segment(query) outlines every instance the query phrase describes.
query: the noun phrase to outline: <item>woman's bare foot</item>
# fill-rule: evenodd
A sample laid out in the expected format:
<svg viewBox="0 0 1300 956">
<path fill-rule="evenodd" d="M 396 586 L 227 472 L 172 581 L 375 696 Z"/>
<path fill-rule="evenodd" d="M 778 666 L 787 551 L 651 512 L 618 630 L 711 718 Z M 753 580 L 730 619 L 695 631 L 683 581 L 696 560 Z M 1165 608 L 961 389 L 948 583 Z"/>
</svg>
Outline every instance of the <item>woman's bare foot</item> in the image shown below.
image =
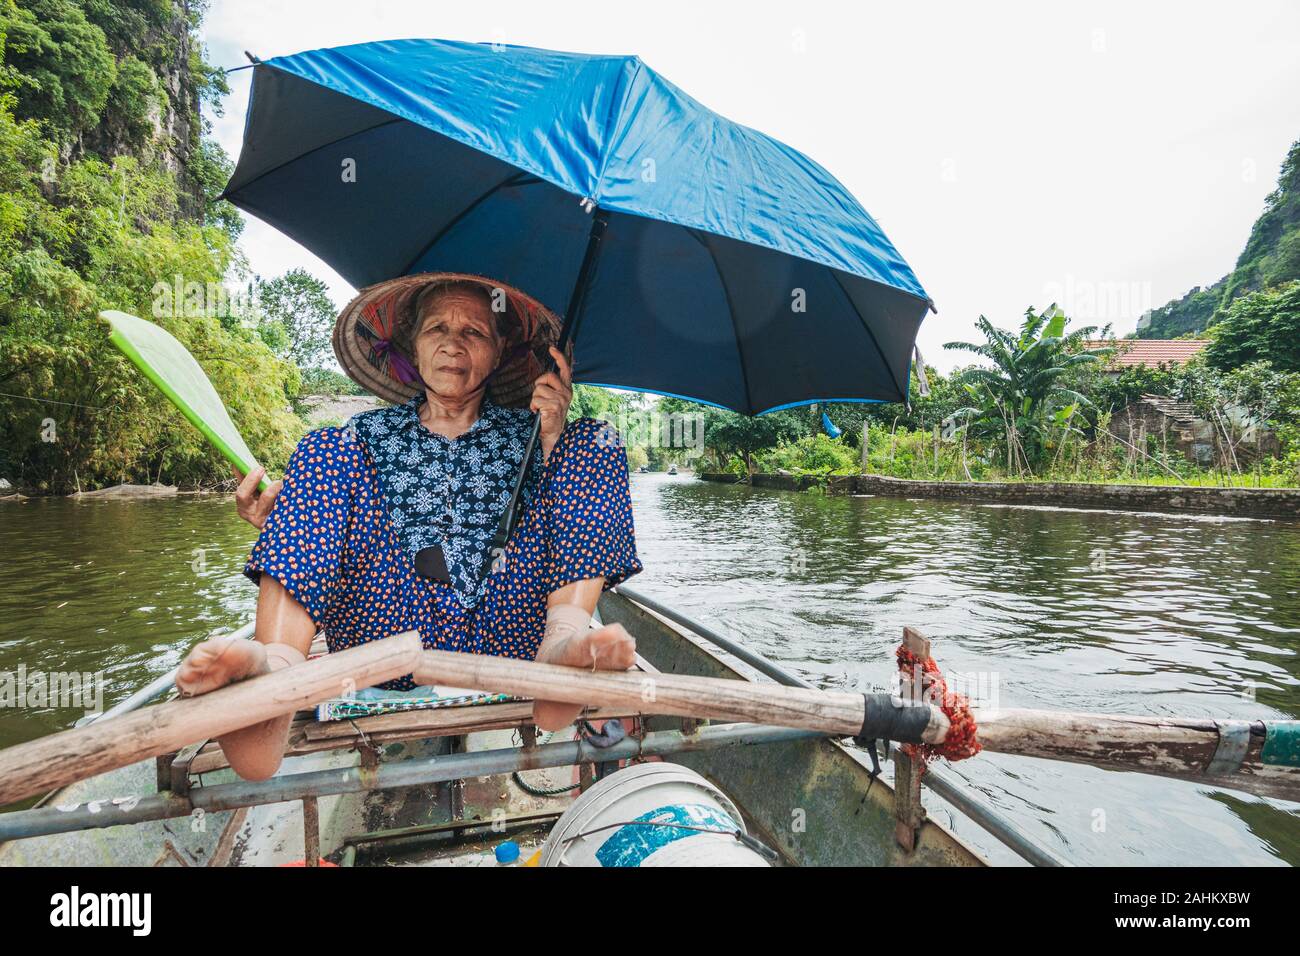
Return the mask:
<svg viewBox="0 0 1300 956">
<path fill-rule="evenodd" d="M 221 687 L 269 671 L 265 647 L 259 642 L 235 638 L 219 637 L 204 641 L 192 648 L 178 670 L 176 685 L 182 696 L 188 697 L 204 694 Z"/>
<path fill-rule="evenodd" d="M 539 656 L 538 660 L 545 663 L 595 670 L 626 671 L 635 664 L 635 641 L 620 624 L 613 624 L 596 630 L 591 630 L 570 637 L 558 644 L 544 657 Z M 572 723 L 582 711 L 582 706 L 563 702 L 537 700 L 534 704 L 534 722 L 545 731 L 558 730 Z"/>
</svg>

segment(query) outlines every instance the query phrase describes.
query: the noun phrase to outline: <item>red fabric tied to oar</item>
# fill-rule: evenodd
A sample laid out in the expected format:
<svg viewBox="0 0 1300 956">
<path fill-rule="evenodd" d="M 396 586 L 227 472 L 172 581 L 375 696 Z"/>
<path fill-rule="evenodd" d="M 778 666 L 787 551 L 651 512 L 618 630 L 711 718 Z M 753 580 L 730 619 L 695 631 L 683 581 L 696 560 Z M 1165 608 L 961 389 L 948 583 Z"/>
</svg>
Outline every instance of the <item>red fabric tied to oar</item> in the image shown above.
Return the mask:
<svg viewBox="0 0 1300 956">
<path fill-rule="evenodd" d="M 975 755 L 983 749 L 977 739 L 977 728 L 967 696 L 949 691 L 945 680 L 936 662 L 930 657 L 920 658 L 904 645 L 900 645 L 896 654 L 900 672 L 905 682 L 910 679 L 916 698 L 939 707 L 949 719 L 950 727 L 943 743 L 899 744 L 904 753 L 914 760 L 922 773 L 930 759 L 941 756 L 955 762 Z"/>
</svg>

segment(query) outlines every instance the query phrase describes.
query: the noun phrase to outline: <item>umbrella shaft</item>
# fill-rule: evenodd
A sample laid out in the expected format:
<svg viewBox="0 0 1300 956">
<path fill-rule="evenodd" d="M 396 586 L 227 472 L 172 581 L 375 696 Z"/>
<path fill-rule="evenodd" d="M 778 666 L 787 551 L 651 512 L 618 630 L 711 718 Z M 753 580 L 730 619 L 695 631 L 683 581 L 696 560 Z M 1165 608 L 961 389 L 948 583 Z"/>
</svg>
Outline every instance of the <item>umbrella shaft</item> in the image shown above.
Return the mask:
<svg viewBox="0 0 1300 956">
<path fill-rule="evenodd" d="M 597 251 L 608 222 L 608 215 L 604 209 L 595 212 L 589 234 L 588 241 L 555 347 L 563 354 L 568 343 L 576 337 L 582 309 Z M 531 460 L 540 437 L 541 416 L 534 412 L 531 434 L 513 485 L 511 496 L 493 539 L 489 554 L 490 559 L 484 573 L 490 574 L 504 551 L 517 522 L 518 506 Z"/>
<path fill-rule="evenodd" d="M 608 222 L 608 213 L 604 210 L 598 210 L 594 214 L 587 245 L 565 314 L 556 348 L 562 353 L 571 339 L 576 339 L 577 330 L 583 303 L 589 284 L 597 252 Z"/>
</svg>

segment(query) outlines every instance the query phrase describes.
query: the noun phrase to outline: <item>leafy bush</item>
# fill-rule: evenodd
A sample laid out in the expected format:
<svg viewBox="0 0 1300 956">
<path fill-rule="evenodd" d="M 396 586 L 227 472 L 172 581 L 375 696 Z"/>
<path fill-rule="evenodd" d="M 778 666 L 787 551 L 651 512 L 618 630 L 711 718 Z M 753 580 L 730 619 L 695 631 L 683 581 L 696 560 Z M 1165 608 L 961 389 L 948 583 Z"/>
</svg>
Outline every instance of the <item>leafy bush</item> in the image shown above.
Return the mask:
<svg viewBox="0 0 1300 956">
<path fill-rule="evenodd" d="M 80 6 L 70 0 L 25 0 L 19 5 L 7 0 L 0 4 L 0 33 L 5 35 L 5 57 L 18 98 L 15 113 L 19 120 L 33 119 L 45 125 L 52 139 L 67 140 L 99 123 L 118 71 L 103 30 L 88 21 Z"/>
<path fill-rule="evenodd" d="M 120 143 L 138 148 L 145 146 L 153 137 L 155 130 L 155 121 L 161 114 L 166 95 L 156 75 L 148 65 L 134 56 L 127 56 L 117 65 L 116 78 L 110 90 L 105 109 L 105 115 L 111 117 L 120 134 Z"/>
<path fill-rule="evenodd" d="M 793 443 L 782 444 L 760 458 L 760 470 L 767 471 L 785 470 L 796 474 L 815 475 L 848 474 L 856 473 L 858 468 L 857 456 L 852 448 L 846 446 L 822 433 L 804 436 Z"/>
</svg>

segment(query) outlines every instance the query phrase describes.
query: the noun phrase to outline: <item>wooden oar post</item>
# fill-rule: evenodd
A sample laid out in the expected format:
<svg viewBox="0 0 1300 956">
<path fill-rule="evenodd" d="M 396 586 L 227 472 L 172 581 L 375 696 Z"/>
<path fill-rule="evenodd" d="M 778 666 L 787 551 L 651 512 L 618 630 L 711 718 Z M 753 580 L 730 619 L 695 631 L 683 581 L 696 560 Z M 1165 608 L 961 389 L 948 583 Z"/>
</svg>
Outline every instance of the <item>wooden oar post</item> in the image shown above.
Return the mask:
<svg viewBox="0 0 1300 956">
<path fill-rule="evenodd" d="M 921 802 L 921 770 L 917 763 L 896 744 L 891 751 L 894 768 L 894 806 L 896 822 L 895 833 L 896 841 L 907 853 L 914 850 L 918 833 L 926 818 L 926 813 Z M 910 627 L 904 627 L 903 645 L 921 662 L 930 658 L 930 640 Z M 923 687 L 917 686 L 915 679 L 920 674 L 900 674 L 900 696 L 908 700 L 919 701 L 923 699 Z"/>
</svg>

